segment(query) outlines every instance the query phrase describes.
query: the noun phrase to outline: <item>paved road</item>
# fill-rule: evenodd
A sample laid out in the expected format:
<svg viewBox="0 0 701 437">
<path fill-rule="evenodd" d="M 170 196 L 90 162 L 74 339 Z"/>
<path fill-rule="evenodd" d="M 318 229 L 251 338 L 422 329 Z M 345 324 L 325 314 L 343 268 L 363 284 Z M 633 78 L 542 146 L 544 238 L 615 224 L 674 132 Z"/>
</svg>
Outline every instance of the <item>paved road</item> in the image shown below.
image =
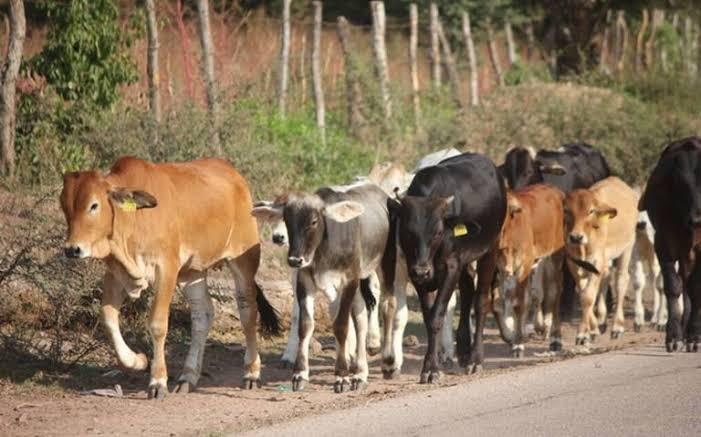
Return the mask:
<svg viewBox="0 0 701 437">
<path fill-rule="evenodd" d="M 668 436 L 701 436 L 701 354 L 666 354 L 658 344 L 635 349 L 573 359 L 477 379 L 467 383 L 370 404 L 366 406 L 310 417 L 271 427 L 258 429 L 248 435 L 263 436 L 298 435 L 321 436 L 367 435 L 378 436 L 426 436 L 471 435 L 494 436 L 507 435 L 588 436 L 661 435 Z"/>
</svg>

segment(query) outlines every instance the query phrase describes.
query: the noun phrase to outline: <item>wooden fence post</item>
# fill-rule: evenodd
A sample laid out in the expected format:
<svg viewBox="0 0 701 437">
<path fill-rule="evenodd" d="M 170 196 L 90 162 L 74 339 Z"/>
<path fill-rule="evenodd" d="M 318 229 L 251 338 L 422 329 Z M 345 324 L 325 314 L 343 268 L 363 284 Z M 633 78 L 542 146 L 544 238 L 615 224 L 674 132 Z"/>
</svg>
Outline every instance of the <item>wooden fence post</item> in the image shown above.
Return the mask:
<svg viewBox="0 0 701 437">
<path fill-rule="evenodd" d="M 438 31 L 438 9 L 436 4 L 432 2 L 430 6 L 429 16 L 430 20 L 430 27 L 431 43 L 430 56 L 432 76 L 432 80 L 434 88 L 440 88 L 441 84 L 441 61 Z"/>
<path fill-rule="evenodd" d="M 417 63 L 418 35 L 418 11 L 416 3 L 411 3 L 409 8 L 410 14 L 410 31 L 409 52 L 410 72 L 412 88 L 412 98 L 414 118 L 415 128 L 417 132 L 420 130 L 420 123 L 421 115 L 419 95 L 419 83 Z"/>
<path fill-rule="evenodd" d="M 467 49 L 468 61 L 468 65 L 470 77 L 470 101 L 472 106 L 479 106 L 479 91 L 477 63 L 475 50 L 471 30 L 470 20 L 468 12 L 464 11 L 462 14 L 462 19 L 463 33 Z"/>
<path fill-rule="evenodd" d="M 10 0 L 9 4 L 10 16 L 10 28 L 7 59 L 3 66 L 1 77 L 0 112 L 0 171 L 11 178 L 15 176 L 16 157 L 15 146 L 16 106 L 16 80 L 19 72 L 23 51 L 26 32 L 26 20 L 23 0 Z"/>
<path fill-rule="evenodd" d="M 647 30 L 648 25 L 649 21 L 649 15 L 647 9 L 643 9 L 642 14 L 642 20 L 640 28 L 636 39 L 635 60 L 634 68 L 636 73 L 640 72 L 642 70 L 643 62 L 643 57 L 644 37 Z"/>
<path fill-rule="evenodd" d="M 459 78 L 453 54 L 443 28 L 442 23 L 439 18 L 437 23 L 439 38 L 448 73 L 448 77 L 451 84 L 453 96 L 456 105 L 460 110 L 464 109 L 460 94 Z"/>
<path fill-rule="evenodd" d="M 362 96 L 358 73 L 358 67 L 352 51 L 348 21 L 341 15 L 337 20 L 337 32 L 341 45 L 345 61 L 345 76 L 347 93 L 348 113 L 348 122 L 352 132 L 358 139 L 364 139 L 364 134 L 363 130 L 366 122 L 362 112 Z"/>
<path fill-rule="evenodd" d="M 217 83 L 214 70 L 214 48 L 210 28 L 209 9 L 208 0 L 197 0 L 197 5 L 199 20 L 199 27 L 200 39 L 203 55 L 202 65 L 204 73 L 207 95 L 207 99 L 210 116 L 210 137 L 216 153 L 220 155 L 222 154 L 219 132 L 219 119 L 220 115 L 218 89 Z"/>
<path fill-rule="evenodd" d="M 288 69 L 289 61 L 290 39 L 290 6 L 291 0 L 283 0 L 282 29 L 281 41 L 280 64 L 278 98 L 278 106 L 280 113 L 284 116 L 286 109 L 286 102 L 288 87 Z"/>
<path fill-rule="evenodd" d="M 389 79 L 385 43 L 385 10 L 383 1 L 372 1 L 371 4 L 373 20 L 373 50 L 375 55 L 376 73 L 378 77 L 380 85 L 380 89 L 383 105 L 383 109 L 385 120 L 391 118 L 392 111 L 389 88 Z"/>
<path fill-rule="evenodd" d="M 314 11 L 314 15 L 312 41 L 311 64 L 313 87 L 316 111 L 316 119 L 321 139 L 323 145 L 326 145 L 325 124 L 325 105 L 322 84 L 322 78 L 320 64 L 321 38 L 322 12 L 322 2 L 317 0 L 312 2 Z"/>
<path fill-rule="evenodd" d="M 147 60 L 147 69 L 149 92 L 149 104 L 154 124 L 152 128 L 152 144 L 155 146 L 158 142 L 158 132 L 161 121 L 160 80 L 158 54 L 159 49 L 158 28 L 154 0 L 145 0 L 146 9 L 148 41 Z"/>
<path fill-rule="evenodd" d="M 499 86 L 503 86 L 504 82 L 502 70 L 500 63 L 498 52 L 496 47 L 494 31 L 491 22 L 491 21 L 488 17 L 485 24 L 487 31 L 488 45 L 488 49 L 491 62 L 493 66 L 495 74 L 497 78 L 497 82 Z"/>
</svg>

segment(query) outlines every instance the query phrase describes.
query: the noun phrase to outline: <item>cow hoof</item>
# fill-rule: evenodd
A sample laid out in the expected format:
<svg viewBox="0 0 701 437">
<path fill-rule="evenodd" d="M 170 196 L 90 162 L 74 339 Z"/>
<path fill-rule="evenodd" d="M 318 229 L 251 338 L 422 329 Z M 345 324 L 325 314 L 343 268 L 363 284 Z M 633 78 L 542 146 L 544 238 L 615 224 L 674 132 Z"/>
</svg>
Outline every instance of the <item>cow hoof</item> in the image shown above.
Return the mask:
<svg viewBox="0 0 701 437">
<path fill-rule="evenodd" d="M 562 349 L 562 345 L 561 341 L 557 340 L 555 340 L 551 342 L 549 347 L 550 351 L 557 352 L 561 351 Z"/>
<path fill-rule="evenodd" d="M 468 352 L 467 354 L 461 355 L 458 356 L 458 366 L 464 368 L 468 366 L 470 362 L 470 355 Z"/>
<path fill-rule="evenodd" d="M 681 350 L 680 342 L 674 341 L 667 341 L 666 344 L 666 349 L 668 353 L 676 352 L 680 350 Z"/>
<path fill-rule="evenodd" d="M 285 359 L 281 359 L 279 366 L 280 369 L 292 369 L 294 365 L 294 363 Z"/>
<path fill-rule="evenodd" d="M 379 354 L 381 351 L 381 346 L 377 345 L 379 346 L 368 346 L 367 349 L 367 353 L 372 356 Z"/>
<path fill-rule="evenodd" d="M 262 383 L 260 379 L 260 378 L 249 377 L 245 377 L 243 380 L 242 388 L 246 390 L 250 390 L 254 388 L 260 388 L 262 387 Z"/>
<path fill-rule="evenodd" d="M 637 323 L 634 323 L 634 332 L 638 333 L 642 332 L 642 325 Z"/>
<path fill-rule="evenodd" d="M 194 385 L 187 381 L 180 381 L 175 388 L 173 392 L 173 393 L 178 394 L 187 394 L 195 390 L 195 385 Z"/>
<path fill-rule="evenodd" d="M 430 371 L 432 372 L 422 372 L 420 376 L 420 383 L 423 384 L 437 384 L 440 380 L 441 376 L 440 372 L 434 371 Z"/>
<path fill-rule="evenodd" d="M 161 400 L 165 399 L 166 395 L 168 394 L 168 390 L 166 385 L 158 383 L 154 383 L 149 386 L 148 391 L 148 399 L 154 399 Z"/>
<path fill-rule="evenodd" d="M 603 324 L 600 324 L 598 328 L 599 328 L 599 333 L 602 334 L 606 333 L 607 329 L 607 324 L 605 323 L 601 323 Z"/>
<path fill-rule="evenodd" d="M 522 345 L 516 345 L 512 347 L 512 349 L 511 354 L 513 358 L 523 358 L 525 353 L 524 346 Z"/>
<path fill-rule="evenodd" d="M 383 379 L 387 380 L 398 379 L 401 373 L 401 369 L 397 368 L 393 369 L 382 369 Z"/>
<path fill-rule="evenodd" d="M 350 380 L 346 377 L 336 377 L 336 380 L 334 384 L 334 392 L 338 394 L 338 393 L 342 393 L 348 388 L 350 388 Z"/>
<path fill-rule="evenodd" d="M 666 329 L 666 325 L 662 324 L 657 324 L 656 326 L 656 330 L 659 332 L 664 332 Z"/>
<path fill-rule="evenodd" d="M 483 369 L 482 365 L 477 363 L 473 363 L 473 364 L 468 365 L 465 370 L 465 374 L 470 375 L 480 373 Z"/>
<path fill-rule="evenodd" d="M 301 375 L 294 375 L 292 378 L 292 391 L 296 392 L 304 390 L 308 381 L 304 379 Z"/>
<path fill-rule="evenodd" d="M 578 345 L 585 346 L 589 344 L 590 342 L 590 338 L 587 336 L 577 336 L 575 344 Z"/>
<path fill-rule="evenodd" d="M 454 360 L 451 358 L 447 358 L 442 361 L 442 364 L 444 368 L 444 369 L 449 370 L 454 368 L 455 364 Z"/>
<path fill-rule="evenodd" d="M 351 388 L 350 386 L 351 391 L 361 391 L 365 390 L 368 386 L 368 382 L 358 377 L 358 378 L 355 377 L 351 379 Z"/>
<path fill-rule="evenodd" d="M 620 339 L 623 335 L 623 331 L 612 331 L 611 334 L 611 339 Z"/>
<path fill-rule="evenodd" d="M 698 343 L 696 342 L 687 342 L 686 347 L 686 351 L 689 353 L 694 353 L 698 352 Z"/>
</svg>

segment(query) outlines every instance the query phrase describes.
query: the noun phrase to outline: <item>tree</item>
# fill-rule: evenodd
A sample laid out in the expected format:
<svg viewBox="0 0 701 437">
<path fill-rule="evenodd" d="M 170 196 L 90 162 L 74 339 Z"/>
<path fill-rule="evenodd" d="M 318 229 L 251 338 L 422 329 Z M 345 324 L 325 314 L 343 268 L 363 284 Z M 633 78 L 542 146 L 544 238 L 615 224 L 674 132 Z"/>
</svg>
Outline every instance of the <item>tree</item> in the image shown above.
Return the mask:
<svg viewBox="0 0 701 437">
<path fill-rule="evenodd" d="M 214 50 L 210 27 L 208 0 L 196 0 L 199 20 L 199 30 L 202 53 L 202 67 L 204 72 L 207 95 L 207 101 L 211 119 L 210 122 L 210 137 L 217 153 L 222 154 L 219 135 L 219 112 L 218 89 L 214 71 Z"/>
<path fill-rule="evenodd" d="M 155 7 L 155 0 L 145 0 L 148 37 L 148 44 L 147 65 L 149 85 L 149 103 L 155 125 L 154 128 L 153 142 L 155 145 L 158 141 L 158 126 L 161 121 L 161 111 L 159 87 L 160 78 L 159 73 L 158 51 L 159 47 L 158 30 Z"/>
<path fill-rule="evenodd" d="M 1 126 L 0 139 L 2 151 L 0 158 L 0 170 L 10 176 L 14 177 L 15 167 L 15 151 L 14 140 L 15 135 L 16 105 L 15 97 L 16 81 L 22 58 L 26 29 L 24 6 L 23 0 L 10 0 L 10 23 L 11 29 L 7 60 L 4 65 L 2 73 L 2 93 L 0 97 L 0 122 Z"/>
</svg>

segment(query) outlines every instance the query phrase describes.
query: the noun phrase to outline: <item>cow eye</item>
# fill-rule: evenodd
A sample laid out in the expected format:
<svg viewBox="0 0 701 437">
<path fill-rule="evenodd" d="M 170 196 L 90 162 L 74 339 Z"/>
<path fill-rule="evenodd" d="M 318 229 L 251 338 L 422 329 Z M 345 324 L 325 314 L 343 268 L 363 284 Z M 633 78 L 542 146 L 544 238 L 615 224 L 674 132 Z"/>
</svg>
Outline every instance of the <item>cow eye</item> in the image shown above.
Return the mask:
<svg viewBox="0 0 701 437">
<path fill-rule="evenodd" d="M 90 206 L 90 211 L 93 212 L 97 210 L 98 208 L 98 203 L 96 202 L 94 203 Z"/>
<path fill-rule="evenodd" d="M 318 218 L 313 218 L 310 223 L 311 228 L 312 227 L 315 227 L 318 223 Z"/>
</svg>

